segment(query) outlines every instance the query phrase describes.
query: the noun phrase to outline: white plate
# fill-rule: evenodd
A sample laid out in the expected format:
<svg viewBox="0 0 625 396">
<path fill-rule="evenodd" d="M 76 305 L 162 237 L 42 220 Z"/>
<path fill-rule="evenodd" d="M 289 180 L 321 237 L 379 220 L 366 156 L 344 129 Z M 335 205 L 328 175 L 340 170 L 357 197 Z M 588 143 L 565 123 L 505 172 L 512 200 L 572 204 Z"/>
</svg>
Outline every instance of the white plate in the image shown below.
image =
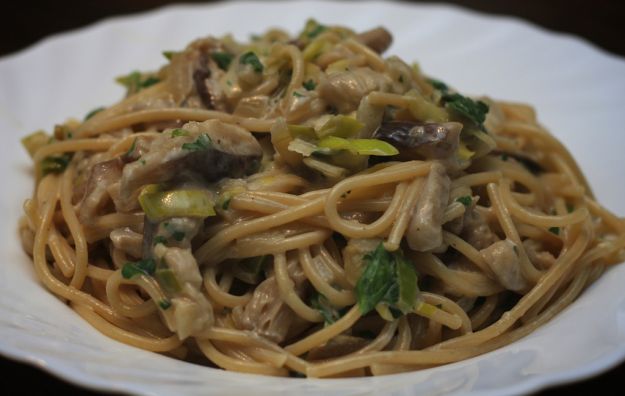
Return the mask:
<svg viewBox="0 0 625 396">
<path fill-rule="evenodd" d="M 586 377 L 614 365 L 625 357 L 625 265 L 612 269 L 559 317 L 519 342 L 477 358 L 431 370 L 379 378 L 336 380 L 279 379 L 231 373 L 185 363 L 123 345 L 103 336 L 46 291 L 36 282 L 30 260 L 22 253 L 15 228 L 23 202 L 33 187 L 29 161 L 18 139 L 34 129 L 48 128 L 70 116 L 81 116 L 94 107 L 111 103 L 121 98 L 122 90 L 112 82 L 114 77 L 135 69 L 150 69 L 164 62 L 160 51 L 180 48 L 198 36 L 231 32 L 241 40 L 270 26 L 281 26 L 295 33 L 310 15 L 325 23 L 347 24 L 357 30 L 385 24 L 396 37 L 390 52 L 408 60 L 418 60 L 425 71 L 468 93 L 528 102 L 536 106 L 540 120 L 565 142 L 579 160 L 600 200 L 619 215 L 625 214 L 625 186 L 622 175 L 625 165 L 624 103 L 625 95 L 625 62 L 572 37 L 550 33 L 515 19 L 486 16 L 446 6 L 430 6 L 374 2 L 358 3 L 252 2 L 196 6 L 175 6 L 137 16 L 112 19 L 81 30 L 52 37 L 31 48 L 0 61 L 0 129 L 2 136 L 0 159 L 4 176 L 0 198 L 3 221 L 0 230 L 0 290 L 0 351 L 5 355 L 37 365 L 72 382 L 98 389 L 144 394 L 241 394 L 252 391 L 255 395 L 364 394 L 429 394 L 454 393 L 502 395 L 533 391 L 545 386 Z"/>
</svg>

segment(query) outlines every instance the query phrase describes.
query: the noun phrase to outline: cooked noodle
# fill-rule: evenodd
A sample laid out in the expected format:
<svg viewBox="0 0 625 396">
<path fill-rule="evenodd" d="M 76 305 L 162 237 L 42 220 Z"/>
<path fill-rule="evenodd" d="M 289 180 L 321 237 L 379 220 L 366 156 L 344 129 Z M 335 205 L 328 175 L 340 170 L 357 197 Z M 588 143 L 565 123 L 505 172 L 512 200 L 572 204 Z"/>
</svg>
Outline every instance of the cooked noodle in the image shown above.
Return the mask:
<svg viewBox="0 0 625 396">
<path fill-rule="evenodd" d="M 126 99 L 81 121 L 69 121 L 55 128 L 53 139 L 40 132 L 24 139 L 36 167 L 37 184 L 19 226 L 24 248 L 31 255 L 39 281 L 103 334 L 133 346 L 235 371 L 282 376 L 338 377 L 388 374 L 432 367 L 474 357 L 518 340 L 559 313 L 608 267 L 624 260 L 625 222 L 598 204 L 572 155 L 538 123 L 532 109 L 525 105 L 464 97 L 396 57 L 383 58 L 380 54 L 390 45 L 391 35 L 381 27 L 358 35 L 345 27 L 327 27 L 310 20 L 298 37 L 273 29 L 247 43 L 236 43 L 231 37 L 198 39 L 182 51 L 168 54 L 169 62 L 156 73 L 133 73 L 119 80 L 129 89 Z"/>
</svg>

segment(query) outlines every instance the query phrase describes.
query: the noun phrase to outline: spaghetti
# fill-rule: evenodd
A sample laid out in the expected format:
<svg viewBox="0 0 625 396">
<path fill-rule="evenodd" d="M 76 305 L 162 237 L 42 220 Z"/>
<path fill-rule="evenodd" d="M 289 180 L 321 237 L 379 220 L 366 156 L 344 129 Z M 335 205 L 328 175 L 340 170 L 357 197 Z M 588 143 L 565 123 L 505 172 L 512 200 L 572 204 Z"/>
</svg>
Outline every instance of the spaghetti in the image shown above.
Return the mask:
<svg viewBox="0 0 625 396">
<path fill-rule="evenodd" d="M 134 72 L 118 80 L 127 87 L 127 98 L 80 121 L 72 120 L 56 127 L 52 137 L 40 131 L 23 139 L 36 165 L 37 185 L 18 226 L 25 251 L 32 256 L 39 281 L 103 334 L 129 345 L 235 371 L 281 376 L 340 377 L 390 374 L 431 367 L 474 357 L 519 339 L 557 315 L 609 266 L 624 260 L 625 223 L 597 203 L 575 160 L 563 145 L 538 124 L 533 110 L 526 105 L 468 98 L 399 59 L 379 55 L 392 43 L 390 34 L 381 28 L 358 34 L 344 27 L 323 25 L 311 20 L 297 37 L 273 29 L 245 44 L 228 37 L 198 39 L 182 51 L 167 53 L 168 63 L 155 73 Z"/>
</svg>

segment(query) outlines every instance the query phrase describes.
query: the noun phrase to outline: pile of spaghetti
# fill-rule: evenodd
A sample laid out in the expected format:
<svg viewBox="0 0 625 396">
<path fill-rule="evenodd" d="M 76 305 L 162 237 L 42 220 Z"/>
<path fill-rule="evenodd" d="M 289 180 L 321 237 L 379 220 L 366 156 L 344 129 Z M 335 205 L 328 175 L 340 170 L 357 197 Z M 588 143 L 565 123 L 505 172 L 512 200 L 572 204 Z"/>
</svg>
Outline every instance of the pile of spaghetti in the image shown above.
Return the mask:
<svg viewBox="0 0 625 396">
<path fill-rule="evenodd" d="M 106 336 L 140 348 L 229 370 L 270 375 L 324 377 L 379 375 L 433 367 L 483 354 L 523 337 L 559 313 L 607 268 L 624 259 L 625 223 L 597 203 L 575 161 L 563 145 L 537 123 L 534 111 L 528 106 L 467 97 L 394 56 L 382 58 L 392 39 L 387 30 L 379 28 L 358 34 L 344 27 L 323 25 L 311 20 L 297 37 L 275 29 L 241 44 L 230 37 L 197 39 L 181 51 L 165 52 L 166 64 L 155 72 L 133 72 L 117 80 L 128 88 L 126 97 L 117 104 L 91 112 L 83 121 L 71 120 L 55 127 L 53 136 L 39 131 L 23 139 L 35 165 L 37 183 L 19 226 L 25 251 L 31 255 L 40 282 Z"/>
</svg>

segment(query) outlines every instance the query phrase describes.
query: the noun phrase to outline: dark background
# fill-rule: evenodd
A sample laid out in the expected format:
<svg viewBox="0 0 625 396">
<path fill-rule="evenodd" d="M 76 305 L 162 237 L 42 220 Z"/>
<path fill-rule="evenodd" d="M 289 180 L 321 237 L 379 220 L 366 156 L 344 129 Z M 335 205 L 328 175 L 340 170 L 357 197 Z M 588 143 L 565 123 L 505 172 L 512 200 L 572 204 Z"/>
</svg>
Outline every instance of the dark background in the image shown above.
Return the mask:
<svg viewBox="0 0 625 396">
<path fill-rule="evenodd" d="M 476 0 L 452 1 L 430 1 L 430 3 L 449 3 L 491 14 L 516 16 L 534 23 L 550 30 L 575 34 L 614 54 L 625 56 L 625 2 L 614 0 Z M 149 0 L 81 0 L 34 2 L 0 0 L 0 14 L 2 18 L 0 24 L 0 57 L 24 48 L 51 34 L 83 26 L 110 16 L 140 12 L 179 1 Z M 100 393 L 93 393 L 63 382 L 39 370 L 0 357 L 0 369 L 5 389 L 11 389 L 11 394 L 55 394 L 72 395 L 76 394 L 95 395 Z M 604 394 L 625 394 L 622 390 L 625 376 L 625 363 L 591 380 L 585 379 L 577 383 L 540 392 L 539 396 L 569 395 L 599 393 Z"/>
</svg>

